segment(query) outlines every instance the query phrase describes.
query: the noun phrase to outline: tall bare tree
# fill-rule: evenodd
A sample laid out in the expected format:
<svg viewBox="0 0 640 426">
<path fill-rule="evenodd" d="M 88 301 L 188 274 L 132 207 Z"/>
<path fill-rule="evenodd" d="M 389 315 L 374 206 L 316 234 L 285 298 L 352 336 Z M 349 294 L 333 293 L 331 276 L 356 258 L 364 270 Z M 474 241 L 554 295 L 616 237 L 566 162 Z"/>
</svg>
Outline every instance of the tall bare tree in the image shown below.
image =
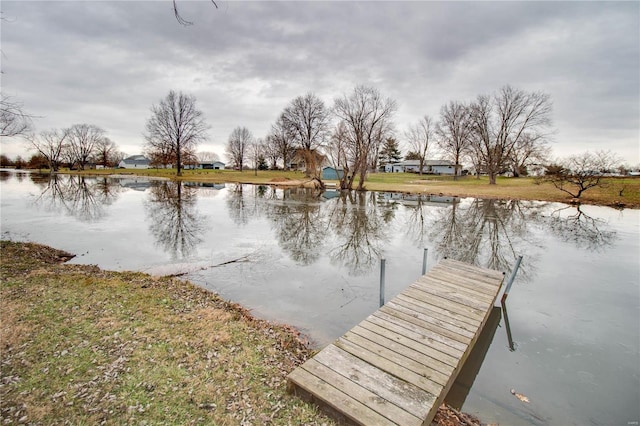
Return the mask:
<svg viewBox="0 0 640 426">
<path fill-rule="evenodd" d="M 317 163 L 319 157 L 318 152 L 328 136 L 330 121 L 329 111 L 325 106 L 323 101 L 313 93 L 307 93 L 306 95 L 296 97 L 284 110 L 281 115 L 282 124 L 286 130 L 287 135 L 293 140 L 295 145 L 300 149 L 305 161 L 307 175 L 312 177 L 319 178 L 321 165 Z"/>
<path fill-rule="evenodd" d="M 440 119 L 436 126 L 437 142 L 442 151 L 452 159 L 455 163 L 454 180 L 457 180 L 459 173 L 461 160 L 466 152 L 468 152 L 471 142 L 472 127 L 470 119 L 469 108 L 461 102 L 452 101 L 441 107 L 440 114 Z"/>
<path fill-rule="evenodd" d="M 254 170 L 254 175 L 257 176 L 257 172 L 261 165 L 264 161 L 266 152 L 264 140 L 262 138 L 258 138 L 250 142 L 247 150 L 248 156 L 249 161 L 251 162 L 251 166 Z"/>
<path fill-rule="evenodd" d="M 98 126 L 86 124 L 75 124 L 65 131 L 68 133 L 68 150 L 70 155 L 71 165 L 76 164 L 80 170 L 84 170 L 90 158 L 94 154 L 98 144 L 105 136 L 105 131 Z"/>
<path fill-rule="evenodd" d="M 482 166 L 489 176 L 489 184 L 495 184 L 497 175 L 506 170 L 508 162 L 512 157 L 515 146 L 527 135 L 537 140 L 541 140 L 546 136 L 545 132 L 551 123 L 551 113 L 552 107 L 549 95 L 539 92 L 528 92 L 506 85 L 492 96 L 480 95 L 470 106 L 471 121 L 473 129 L 473 150 L 478 156 Z"/>
<path fill-rule="evenodd" d="M 208 127 L 201 111 L 196 108 L 196 97 L 171 90 L 167 96 L 157 105 L 151 107 L 152 115 L 147 122 L 145 138 L 147 142 L 147 148 L 150 153 L 162 153 L 162 157 L 172 157 L 177 169 L 177 176 L 181 175 L 183 155 L 188 152 L 194 153 L 196 146 L 206 138 Z"/>
<path fill-rule="evenodd" d="M 416 125 L 410 126 L 405 135 L 411 151 L 418 154 L 419 168 L 419 174 L 422 175 L 428 152 L 434 142 L 435 136 L 435 124 L 431 116 L 425 115 L 419 121 Z"/>
<path fill-rule="evenodd" d="M 548 154 L 550 151 L 549 142 L 544 138 L 539 138 L 525 133 L 521 139 L 514 145 L 513 152 L 510 160 L 513 176 L 517 177 L 528 174 L 529 167 L 535 167 L 542 168 L 548 161 Z"/>
<path fill-rule="evenodd" d="M 97 141 L 95 148 L 94 157 L 96 163 L 101 165 L 106 168 L 107 167 L 112 167 L 118 163 L 117 159 L 118 155 L 118 145 L 106 136 Z"/>
<path fill-rule="evenodd" d="M 28 136 L 34 126 L 32 126 L 31 117 L 22 109 L 22 104 L 16 101 L 2 93 L 0 96 L 0 137 Z"/>
<path fill-rule="evenodd" d="M 365 86 L 357 86 L 351 94 L 335 99 L 334 111 L 339 120 L 344 123 L 342 138 L 345 145 L 345 158 L 346 164 L 340 165 L 350 170 L 351 174 L 345 182 L 347 188 L 351 190 L 356 174 L 359 178 L 357 190 L 364 190 L 364 182 L 368 168 L 371 163 L 371 155 L 377 155 L 378 147 L 384 138 L 390 135 L 393 127 L 392 119 L 398 105 L 392 98 L 383 98 L 377 89 Z"/>
<path fill-rule="evenodd" d="M 60 162 L 65 149 L 67 148 L 68 131 L 66 130 L 51 129 L 51 130 L 42 131 L 39 135 L 30 135 L 28 138 L 29 145 L 45 157 L 49 165 L 49 169 L 52 173 L 58 171 Z"/>
<path fill-rule="evenodd" d="M 296 147 L 294 138 L 291 135 L 288 129 L 286 121 L 282 113 L 273 125 L 267 139 L 275 156 L 277 154 L 276 163 L 278 158 L 283 161 L 283 168 L 286 170 L 289 166 L 290 162 L 294 155 Z"/>
<path fill-rule="evenodd" d="M 226 153 L 233 163 L 235 168 L 236 166 L 242 173 L 244 162 L 247 157 L 249 147 L 254 142 L 254 138 L 251 132 L 245 127 L 236 127 L 232 132 L 229 138 L 226 149 Z"/>
</svg>

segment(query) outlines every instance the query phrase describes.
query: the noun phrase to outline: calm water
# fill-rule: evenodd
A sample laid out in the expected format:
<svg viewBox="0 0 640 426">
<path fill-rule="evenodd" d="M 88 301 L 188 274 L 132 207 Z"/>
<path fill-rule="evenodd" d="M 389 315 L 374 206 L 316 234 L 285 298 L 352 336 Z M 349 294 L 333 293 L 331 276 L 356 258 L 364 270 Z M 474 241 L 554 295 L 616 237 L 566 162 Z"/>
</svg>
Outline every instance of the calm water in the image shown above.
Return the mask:
<svg viewBox="0 0 640 426">
<path fill-rule="evenodd" d="M 185 277 L 251 309 L 258 316 L 297 326 L 321 346 L 341 335 L 379 307 L 379 258 L 386 258 L 386 300 L 396 295 L 421 274 L 423 248 L 428 248 L 428 266 L 446 256 L 509 273 L 518 255 L 525 256 L 504 311 L 497 308 L 477 356 L 449 399 L 492 424 L 629 424 L 640 419 L 640 211 L 589 206 L 577 207 L 554 203 L 405 196 L 379 193 L 345 194 L 334 192 L 315 194 L 306 190 L 281 190 L 263 186 L 182 184 L 138 179 L 92 179 L 62 176 L 53 181 L 33 174 L 1 172 L 1 238 L 47 244 L 77 254 L 72 262 L 98 265 L 104 269 L 145 271 L 156 274 L 186 273 Z M 509 390 L 528 396 L 530 404 L 521 403 Z"/>
</svg>

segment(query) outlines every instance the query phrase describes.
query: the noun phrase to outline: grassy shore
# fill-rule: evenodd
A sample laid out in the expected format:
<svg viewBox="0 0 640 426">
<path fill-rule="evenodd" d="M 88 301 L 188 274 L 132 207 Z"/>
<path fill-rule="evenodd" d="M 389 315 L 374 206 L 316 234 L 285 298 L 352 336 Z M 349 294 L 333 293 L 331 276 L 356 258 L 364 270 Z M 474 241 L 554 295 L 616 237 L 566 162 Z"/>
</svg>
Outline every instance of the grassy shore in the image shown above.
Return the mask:
<svg viewBox="0 0 640 426">
<path fill-rule="evenodd" d="M 440 194 L 453 196 L 504 199 L 512 199 L 571 202 L 572 198 L 549 183 L 538 184 L 534 178 L 527 177 L 515 178 L 499 177 L 496 185 L 490 185 L 487 177 L 476 178 L 471 176 L 462 177 L 457 180 L 447 176 L 422 176 L 410 173 L 375 173 L 368 176 L 365 186 L 367 190 L 401 192 L 423 194 Z M 73 173 L 92 175 L 116 174 L 161 177 L 172 179 L 218 183 L 282 184 L 289 182 L 305 181 L 305 176 L 300 172 L 268 171 L 258 171 L 257 175 L 253 171 L 215 170 L 186 170 L 179 179 L 173 170 L 154 169 L 140 170 L 110 169 L 112 170 L 93 170 Z M 619 207 L 640 208 L 640 177 L 609 177 L 604 179 L 604 186 L 587 190 L 580 199 L 580 203 Z"/>
<path fill-rule="evenodd" d="M 43 246 L 3 241 L 1 247 L 2 252 L 0 297 L 1 319 L 1 362 L 0 407 L 3 424 L 147 424 L 293 424 L 332 424 L 329 420 L 309 405 L 286 393 L 286 375 L 312 353 L 293 329 L 252 318 L 246 310 L 194 285 L 170 278 L 155 278 L 141 273 L 101 271 L 97 267 L 60 264 L 69 255 Z"/>
<path fill-rule="evenodd" d="M 313 354 L 294 329 L 254 318 L 244 309 L 192 284 L 172 278 L 155 278 L 143 273 L 103 271 L 94 266 L 63 264 L 72 256 L 67 253 L 37 244 L 2 241 L 0 271 L 0 417 L 2 424 L 137 424 L 185 425 L 190 424 L 241 425 L 333 425 L 333 421 L 308 404 L 286 393 L 286 375 Z M 481 424 L 474 418 L 442 405 L 435 420 L 440 425 Z"/>
</svg>

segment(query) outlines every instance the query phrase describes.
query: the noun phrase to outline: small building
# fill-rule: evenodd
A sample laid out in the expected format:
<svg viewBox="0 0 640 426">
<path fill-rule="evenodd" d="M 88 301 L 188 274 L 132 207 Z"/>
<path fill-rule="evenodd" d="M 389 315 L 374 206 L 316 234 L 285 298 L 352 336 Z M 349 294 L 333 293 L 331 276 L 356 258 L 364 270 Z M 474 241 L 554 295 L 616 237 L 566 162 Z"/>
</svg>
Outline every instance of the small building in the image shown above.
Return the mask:
<svg viewBox="0 0 640 426">
<path fill-rule="evenodd" d="M 323 180 L 339 180 L 343 178 L 344 176 L 344 170 L 341 168 L 336 168 L 331 166 L 327 166 L 322 169 L 322 174 L 321 176 Z"/>
<path fill-rule="evenodd" d="M 447 160 L 425 160 L 422 169 L 422 173 L 442 175 L 454 175 L 456 167 L 452 162 Z M 420 173 L 420 164 L 419 160 L 404 160 L 404 161 L 393 163 L 389 163 L 384 166 L 384 171 L 388 173 L 396 173 L 400 172 L 411 173 Z M 461 169 L 461 164 L 456 168 Z"/>
<path fill-rule="evenodd" d="M 150 166 L 150 160 L 143 155 L 135 155 L 126 158 L 121 161 L 118 166 L 119 168 L 132 169 L 148 169 Z"/>
<path fill-rule="evenodd" d="M 185 170 L 192 169 L 206 169 L 225 170 L 225 163 L 218 161 L 202 161 L 194 164 L 185 164 L 184 167 Z"/>
</svg>

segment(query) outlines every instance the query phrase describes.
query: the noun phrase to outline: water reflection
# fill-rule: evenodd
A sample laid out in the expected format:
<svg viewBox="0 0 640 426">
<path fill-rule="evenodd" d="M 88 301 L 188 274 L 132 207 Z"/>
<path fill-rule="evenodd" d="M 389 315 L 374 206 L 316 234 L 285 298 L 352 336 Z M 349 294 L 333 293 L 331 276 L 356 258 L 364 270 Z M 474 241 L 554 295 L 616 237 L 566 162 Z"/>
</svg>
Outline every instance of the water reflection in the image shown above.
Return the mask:
<svg viewBox="0 0 640 426">
<path fill-rule="evenodd" d="M 439 257 L 448 257 L 472 264 L 500 271 L 510 271 L 518 255 L 523 253 L 525 257 L 519 277 L 523 281 L 529 280 L 534 273 L 538 250 L 542 243 L 534 238 L 534 228 L 540 224 L 546 203 L 510 200 L 474 199 L 466 206 L 454 202 L 449 209 L 440 209 L 434 213 L 435 217 L 429 227 L 428 238 L 435 246 L 435 250 Z"/>
<path fill-rule="evenodd" d="M 298 264 L 307 265 L 314 263 L 320 257 L 328 231 L 324 213 L 323 214 L 317 192 L 305 188 L 283 190 L 280 194 L 274 189 L 266 189 L 258 195 L 270 201 L 265 206 L 265 213 L 271 222 L 273 230 L 281 248 Z"/>
<path fill-rule="evenodd" d="M 564 207 L 555 211 L 550 215 L 548 223 L 550 228 L 554 233 L 565 241 L 573 243 L 578 248 L 593 251 L 599 251 L 612 244 L 615 240 L 616 236 L 616 232 L 609 229 L 607 222 L 601 219 L 592 217 L 583 212 L 580 205 Z"/>
<path fill-rule="evenodd" d="M 86 178 L 81 176 L 59 175 L 45 176 L 33 173 L 30 177 L 41 189 L 39 196 L 34 200 L 34 204 L 42 207 L 49 211 L 60 211 L 75 217 L 81 221 L 92 222 L 103 218 L 106 214 L 105 206 L 109 205 L 116 201 L 122 188 L 105 178 Z"/>
<path fill-rule="evenodd" d="M 393 207 L 389 207 L 384 204 L 376 202 L 376 193 L 370 192 L 355 192 L 344 192 L 338 197 L 328 201 L 328 209 L 327 220 L 336 239 L 335 243 L 328 253 L 333 264 L 345 266 L 349 269 L 350 273 L 356 275 L 368 272 L 380 256 L 383 244 L 388 238 L 388 223 L 393 217 Z"/>
<path fill-rule="evenodd" d="M 170 253 L 174 259 L 181 258 L 185 259 L 190 257 L 194 252 L 197 245 L 203 241 L 202 236 L 204 228 L 206 217 L 199 213 L 196 206 L 197 198 L 197 188 L 185 186 L 182 182 L 165 181 L 155 183 L 151 187 L 149 196 L 145 202 L 145 206 L 150 224 L 149 228 L 157 243 Z"/>
</svg>

